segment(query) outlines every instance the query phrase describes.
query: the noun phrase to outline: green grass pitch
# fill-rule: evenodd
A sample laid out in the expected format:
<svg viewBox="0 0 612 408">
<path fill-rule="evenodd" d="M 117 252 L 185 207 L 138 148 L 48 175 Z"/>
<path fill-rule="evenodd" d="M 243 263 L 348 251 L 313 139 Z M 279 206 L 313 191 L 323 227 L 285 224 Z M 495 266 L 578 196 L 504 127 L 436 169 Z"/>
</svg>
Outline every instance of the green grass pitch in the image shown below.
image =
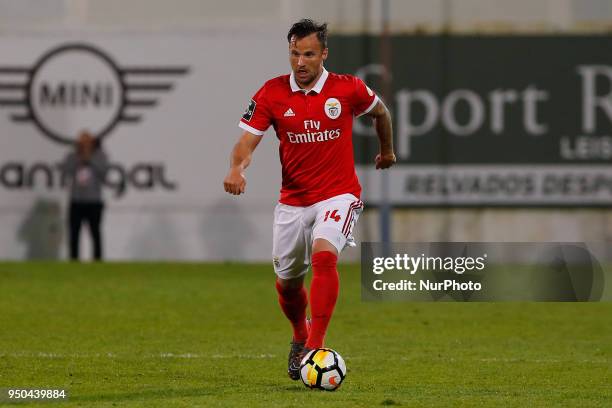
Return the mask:
<svg viewBox="0 0 612 408">
<path fill-rule="evenodd" d="M 71 397 L 67 403 L 51 402 L 44 406 L 105 407 L 372 407 L 379 406 L 428 407 L 472 406 L 511 407 L 591 407 L 612 406 L 612 303 L 363 303 L 360 299 L 359 266 L 341 265 L 341 293 L 326 343 L 345 357 L 348 368 L 347 380 L 337 392 L 312 391 L 286 377 L 286 360 L 291 331 L 277 304 L 270 265 L 150 263 L 119 264 L 1 263 L 0 268 L 0 387 L 67 389 Z"/>
</svg>

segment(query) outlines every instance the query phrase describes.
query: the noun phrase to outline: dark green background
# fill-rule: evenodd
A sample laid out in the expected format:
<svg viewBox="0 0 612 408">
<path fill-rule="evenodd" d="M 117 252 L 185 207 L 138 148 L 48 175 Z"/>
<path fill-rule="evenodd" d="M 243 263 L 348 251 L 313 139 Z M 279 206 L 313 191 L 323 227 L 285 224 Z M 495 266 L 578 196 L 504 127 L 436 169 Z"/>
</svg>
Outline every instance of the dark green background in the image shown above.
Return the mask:
<svg viewBox="0 0 612 408">
<path fill-rule="evenodd" d="M 481 128 L 471 136 L 457 136 L 450 134 L 439 124 L 428 133 L 411 139 L 411 155 L 409 159 L 400 161 L 407 164 L 561 164 L 609 163 L 609 160 L 563 160 L 559 152 L 559 141 L 564 135 L 572 139 L 582 134 L 582 82 L 577 70 L 578 65 L 612 65 L 612 36 L 445 36 L 428 36 L 400 35 L 391 37 L 392 71 L 392 99 L 387 105 L 393 105 L 396 92 L 401 89 L 427 89 L 440 98 L 457 89 L 468 89 L 477 93 L 485 104 L 485 119 Z M 528 135 L 523 126 L 522 100 L 507 106 L 505 112 L 505 131 L 499 135 L 491 132 L 488 93 L 495 89 L 513 89 L 520 92 L 530 85 L 549 92 L 549 101 L 538 103 L 538 122 L 548 124 L 548 132 L 540 136 Z M 330 55 L 327 65 L 332 72 L 353 73 L 359 68 L 372 63 L 380 63 L 381 39 L 377 36 L 352 36 L 332 35 L 329 42 Z M 356 133 L 355 142 L 356 159 L 358 163 L 370 163 L 373 152 L 377 151 L 376 137 L 362 137 Z M 612 134 L 610 121 L 599 112 L 596 136 Z M 467 109 L 465 103 L 458 103 L 457 118 L 460 124 L 467 123 Z M 598 80 L 598 95 L 610 93 L 610 83 Z M 374 77 L 367 82 L 380 94 L 383 86 Z M 420 123 L 423 113 L 415 109 L 414 123 Z M 395 121 L 397 114 L 394 106 L 390 106 Z"/>
</svg>

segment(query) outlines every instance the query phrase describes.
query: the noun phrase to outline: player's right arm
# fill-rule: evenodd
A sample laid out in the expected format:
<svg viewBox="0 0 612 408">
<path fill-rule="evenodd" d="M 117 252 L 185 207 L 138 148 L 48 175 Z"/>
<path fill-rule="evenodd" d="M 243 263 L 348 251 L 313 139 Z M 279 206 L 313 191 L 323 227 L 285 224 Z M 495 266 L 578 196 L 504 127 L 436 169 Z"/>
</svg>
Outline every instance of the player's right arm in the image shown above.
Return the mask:
<svg viewBox="0 0 612 408">
<path fill-rule="evenodd" d="M 226 192 L 235 195 L 239 195 L 245 192 L 246 180 L 243 172 L 247 168 L 251 161 L 252 154 L 259 143 L 266 130 L 271 125 L 271 116 L 268 101 L 266 97 L 267 88 L 265 84 L 253 97 L 250 101 L 239 123 L 239 127 L 244 131 L 240 138 L 233 148 L 230 159 L 230 168 L 228 173 L 224 180 L 224 187 Z"/>
<path fill-rule="evenodd" d="M 246 179 L 244 175 L 244 171 L 250 164 L 253 152 L 259 143 L 262 137 L 261 135 L 256 135 L 247 131 L 244 131 L 232 150 L 230 158 L 230 168 L 224 180 L 224 187 L 226 192 L 235 195 L 241 194 L 245 192 L 246 183 Z"/>
</svg>

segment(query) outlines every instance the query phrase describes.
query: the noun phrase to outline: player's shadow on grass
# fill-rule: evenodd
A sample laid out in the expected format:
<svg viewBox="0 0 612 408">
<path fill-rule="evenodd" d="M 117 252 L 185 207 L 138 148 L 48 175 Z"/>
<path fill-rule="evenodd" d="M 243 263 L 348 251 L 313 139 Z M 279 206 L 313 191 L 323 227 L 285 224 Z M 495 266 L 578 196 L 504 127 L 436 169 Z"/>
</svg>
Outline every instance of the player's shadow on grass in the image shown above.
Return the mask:
<svg viewBox="0 0 612 408">
<path fill-rule="evenodd" d="M 309 389 L 304 386 L 302 383 L 291 386 L 287 386 L 279 387 L 276 388 L 277 391 L 280 390 L 285 392 L 300 393 L 300 394 L 306 392 L 311 392 L 313 391 Z"/>
<path fill-rule="evenodd" d="M 185 389 L 162 389 L 164 390 L 155 389 L 132 392 L 102 394 L 69 395 L 69 402 L 123 402 L 130 401 L 166 399 L 194 397 L 216 396 L 220 396 L 220 391 L 203 388 L 189 388 Z M 299 394 L 307 392 L 313 392 L 300 383 L 296 383 L 292 385 L 279 386 L 275 384 L 269 387 L 271 391 L 276 391 L 289 392 Z"/>
<path fill-rule="evenodd" d="M 271 392 L 289 392 L 294 393 L 313 392 L 305 386 L 301 381 L 290 382 L 292 383 L 280 385 L 276 383 L 272 383 L 266 384 L 266 388 Z"/>
<path fill-rule="evenodd" d="M 210 389 L 202 388 L 188 388 L 186 389 L 155 389 L 132 392 L 105 394 L 69 395 L 69 402 L 100 402 L 107 401 L 111 402 L 124 401 L 131 401 L 157 399 L 164 399 L 188 397 L 194 397 L 211 396 L 220 393 Z"/>
</svg>

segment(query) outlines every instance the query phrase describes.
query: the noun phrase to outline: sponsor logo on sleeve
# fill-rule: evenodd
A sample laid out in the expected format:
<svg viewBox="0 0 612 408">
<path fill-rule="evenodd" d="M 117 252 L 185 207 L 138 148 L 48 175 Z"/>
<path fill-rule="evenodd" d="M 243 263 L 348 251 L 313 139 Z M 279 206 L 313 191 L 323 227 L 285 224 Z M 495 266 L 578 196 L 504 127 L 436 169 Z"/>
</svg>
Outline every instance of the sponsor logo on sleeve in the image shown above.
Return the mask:
<svg viewBox="0 0 612 408">
<path fill-rule="evenodd" d="M 242 118 L 246 121 L 250 121 L 252 118 L 254 114 L 256 107 L 256 102 L 252 99 L 251 99 L 248 106 L 245 111 Z"/>
</svg>

